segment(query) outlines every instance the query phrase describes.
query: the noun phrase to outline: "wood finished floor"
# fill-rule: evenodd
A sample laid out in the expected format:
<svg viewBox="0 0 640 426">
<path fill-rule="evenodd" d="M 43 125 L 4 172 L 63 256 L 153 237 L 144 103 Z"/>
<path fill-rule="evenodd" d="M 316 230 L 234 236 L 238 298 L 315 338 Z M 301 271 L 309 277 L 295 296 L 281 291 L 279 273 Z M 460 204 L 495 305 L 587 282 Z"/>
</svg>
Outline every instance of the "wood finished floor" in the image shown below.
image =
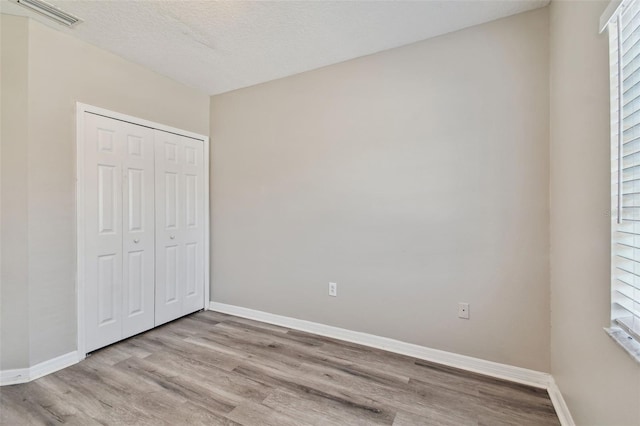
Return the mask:
<svg viewBox="0 0 640 426">
<path fill-rule="evenodd" d="M 96 352 L 81 363 L 29 383 L 0 388 L 0 423 L 8 425 L 38 424 L 109 425 L 180 425 L 184 424 L 237 425 L 559 425 L 558 419 L 546 391 L 495 379 L 375 349 L 209 311 L 194 314 Z"/>
</svg>

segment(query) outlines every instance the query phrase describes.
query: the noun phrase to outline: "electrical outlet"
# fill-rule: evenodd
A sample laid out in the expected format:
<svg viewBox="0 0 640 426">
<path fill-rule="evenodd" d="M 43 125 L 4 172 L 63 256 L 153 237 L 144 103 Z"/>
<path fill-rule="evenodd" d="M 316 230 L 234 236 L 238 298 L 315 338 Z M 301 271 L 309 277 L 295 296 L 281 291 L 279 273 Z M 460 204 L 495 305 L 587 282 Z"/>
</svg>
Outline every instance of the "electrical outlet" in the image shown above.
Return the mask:
<svg viewBox="0 0 640 426">
<path fill-rule="evenodd" d="M 329 296 L 337 297 L 337 283 L 330 282 L 329 285 Z"/>
<path fill-rule="evenodd" d="M 458 317 L 464 319 L 469 319 L 469 303 L 465 303 L 461 302 L 458 305 Z"/>
</svg>

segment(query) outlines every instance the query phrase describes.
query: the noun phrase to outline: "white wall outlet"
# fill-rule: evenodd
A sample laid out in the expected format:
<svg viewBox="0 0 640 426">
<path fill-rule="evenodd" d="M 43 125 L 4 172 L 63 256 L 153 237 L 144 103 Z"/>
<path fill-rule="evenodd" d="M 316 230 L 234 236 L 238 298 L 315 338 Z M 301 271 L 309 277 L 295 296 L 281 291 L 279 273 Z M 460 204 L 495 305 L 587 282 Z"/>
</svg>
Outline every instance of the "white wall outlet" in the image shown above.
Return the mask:
<svg viewBox="0 0 640 426">
<path fill-rule="evenodd" d="M 330 282 L 329 285 L 329 296 L 337 297 L 337 283 Z"/>
<path fill-rule="evenodd" d="M 469 319 L 469 303 L 465 303 L 461 302 L 458 305 L 458 317 L 464 319 Z"/>
</svg>

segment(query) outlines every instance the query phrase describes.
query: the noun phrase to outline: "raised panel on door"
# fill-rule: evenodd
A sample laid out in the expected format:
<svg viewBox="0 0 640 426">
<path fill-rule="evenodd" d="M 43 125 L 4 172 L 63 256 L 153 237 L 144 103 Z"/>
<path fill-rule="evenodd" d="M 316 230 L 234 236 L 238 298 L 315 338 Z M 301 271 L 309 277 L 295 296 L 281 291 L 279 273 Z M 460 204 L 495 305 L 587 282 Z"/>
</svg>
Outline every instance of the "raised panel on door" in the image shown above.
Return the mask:
<svg viewBox="0 0 640 426">
<path fill-rule="evenodd" d="M 155 161 L 156 227 L 155 231 L 156 255 L 155 317 L 155 325 L 159 325 L 180 317 L 183 311 L 182 307 L 185 282 L 185 255 L 182 237 L 183 228 L 182 224 L 185 208 L 181 189 L 182 185 L 182 176 L 180 139 L 177 135 L 161 131 L 155 129 L 154 133 L 155 145 Z"/>
<path fill-rule="evenodd" d="M 128 123 L 121 122 L 125 144 L 122 157 L 124 174 L 123 197 L 123 325 L 123 339 L 154 327 L 155 297 L 155 196 L 154 192 L 155 180 L 154 134 L 152 129 Z"/>
<path fill-rule="evenodd" d="M 90 351 L 117 341 L 122 337 L 122 181 L 121 154 L 123 143 L 123 135 L 117 121 L 92 114 L 85 113 L 85 178 L 84 182 L 85 250 L 85 314 L 86 350 Z"/>
<path fill-rule="evenodd" d="M 185 282 L 183 308 L 183 315 L 202 309 L 204 304 L 204 190 L 204 145 L 203 141 L 180 136 L 184 162 L 182 166 L 185 215 L 182 221 L 183 229 L 183 238 L 185 257 Z"/>
</svg>

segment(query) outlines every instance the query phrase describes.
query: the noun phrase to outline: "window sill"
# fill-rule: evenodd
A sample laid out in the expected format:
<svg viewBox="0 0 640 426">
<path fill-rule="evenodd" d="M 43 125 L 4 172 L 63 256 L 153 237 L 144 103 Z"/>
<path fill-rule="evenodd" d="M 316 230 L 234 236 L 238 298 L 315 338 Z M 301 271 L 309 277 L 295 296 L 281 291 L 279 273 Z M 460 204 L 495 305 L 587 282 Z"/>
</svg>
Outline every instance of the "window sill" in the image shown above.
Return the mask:
<svg viewBox="0 0 640 426">
<path fill-rule="evenodd" d="M 640 364 L 640 344 L 622 329 L 615 327 L 605 328 L 606 333 L 628 353 L 636 362 Z"/>
</svg>

